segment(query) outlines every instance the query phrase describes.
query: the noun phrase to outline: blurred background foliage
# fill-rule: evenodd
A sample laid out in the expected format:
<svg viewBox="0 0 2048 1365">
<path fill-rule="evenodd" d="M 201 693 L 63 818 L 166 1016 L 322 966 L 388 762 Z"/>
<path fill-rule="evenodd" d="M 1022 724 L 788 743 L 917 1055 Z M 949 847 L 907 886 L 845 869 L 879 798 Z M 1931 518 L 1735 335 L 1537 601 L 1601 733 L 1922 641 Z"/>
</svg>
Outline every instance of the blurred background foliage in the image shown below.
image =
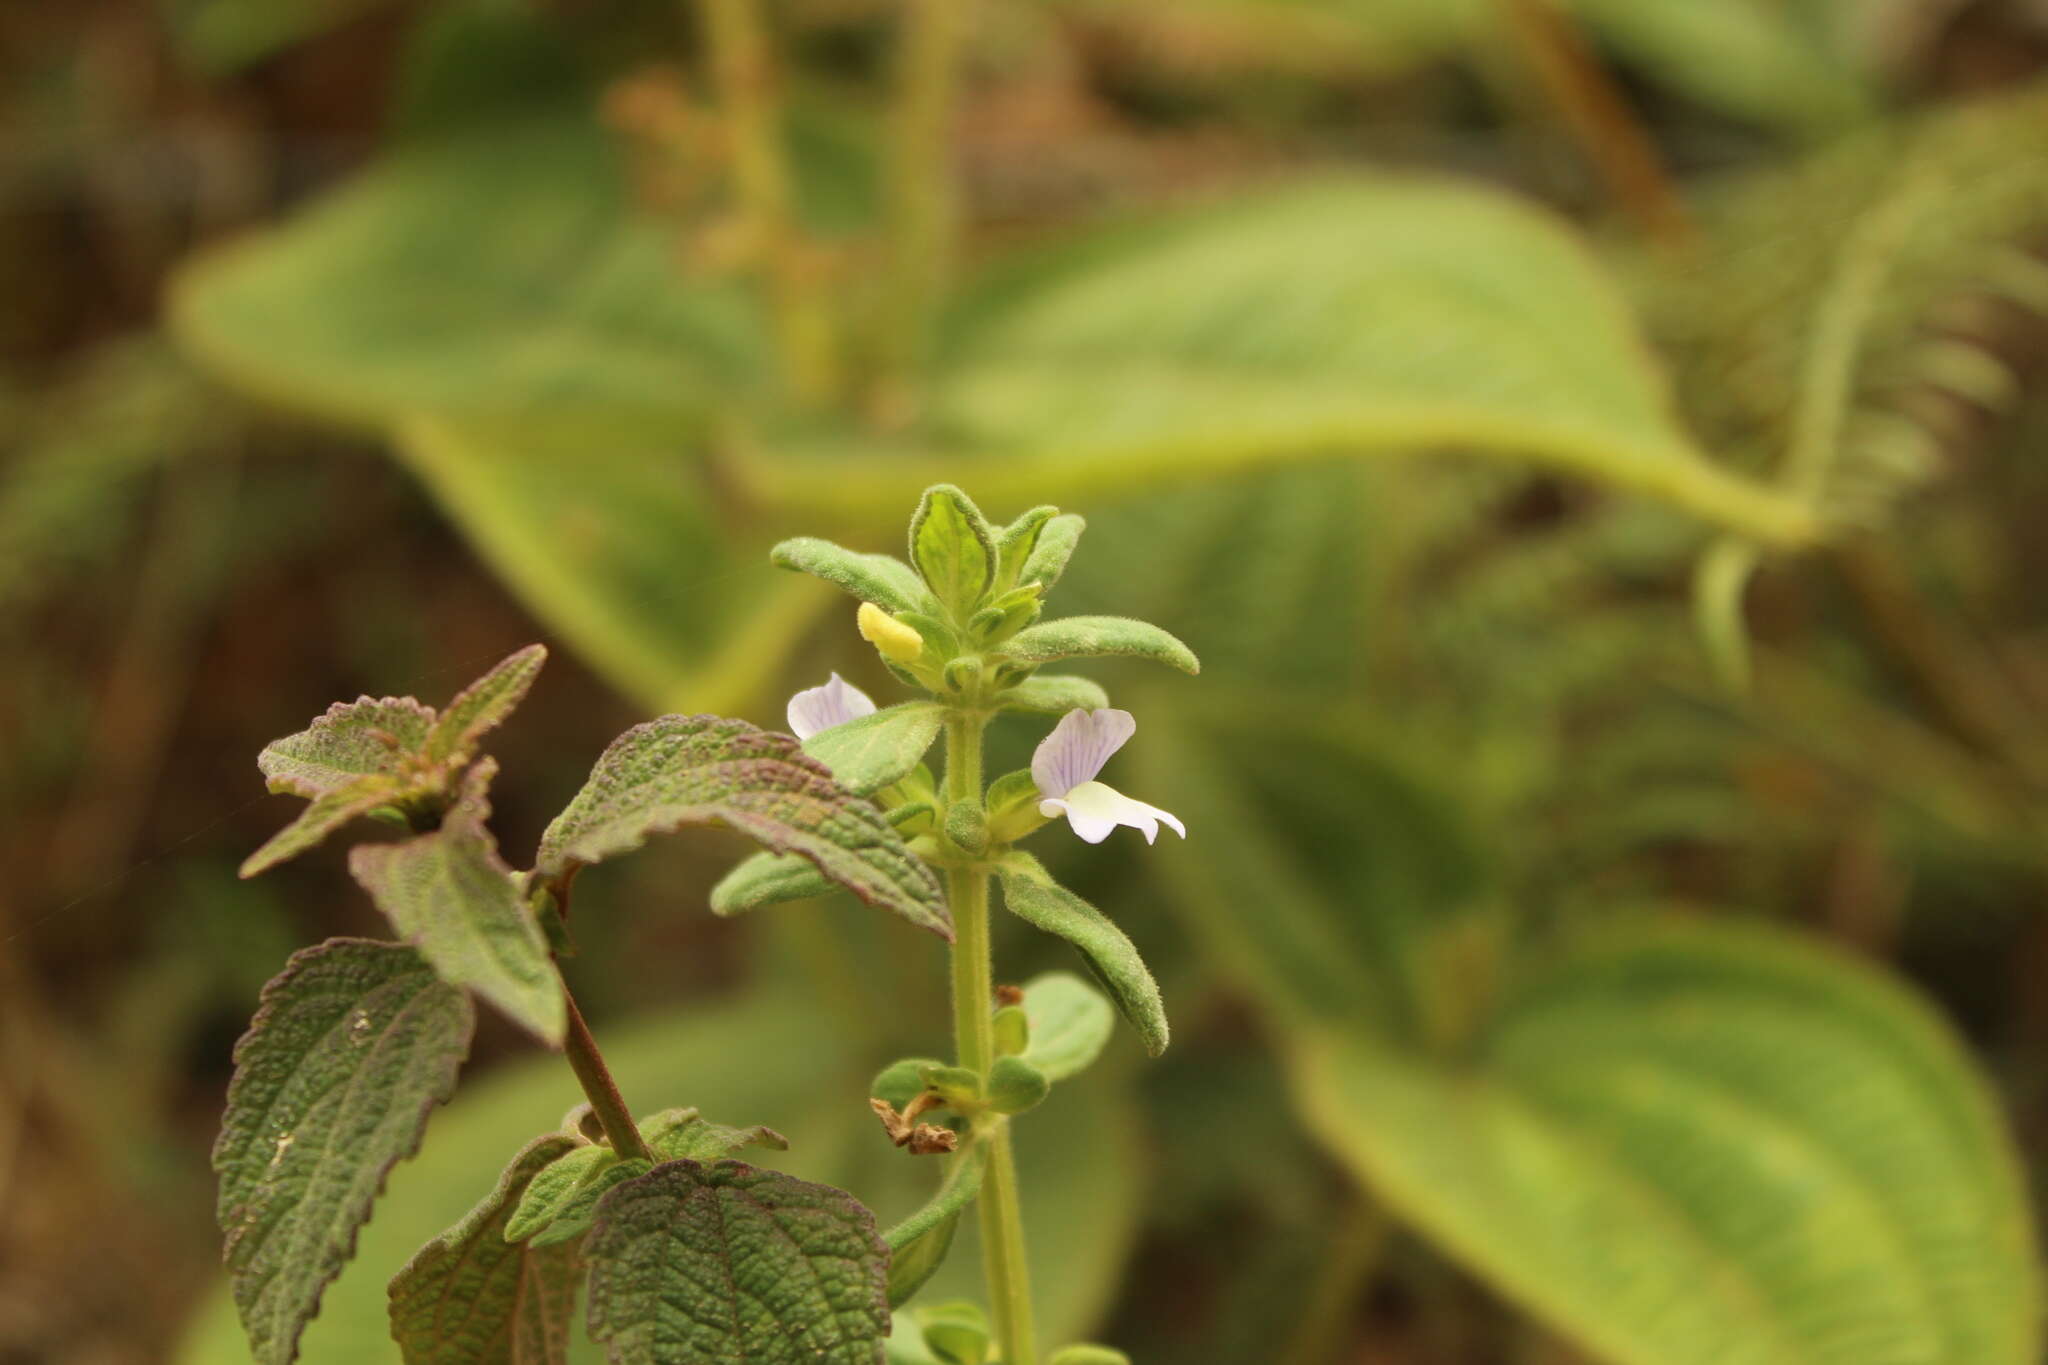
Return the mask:
<svg viewBox="0 0 2048 1365">
<path fill-rule="evenodd" d="M 1020 1145 L 1049 1336 L 1113 1339 L 1141 1361 L 1388 1365 L 1999 1365 L 2040 1359 L 2034 1216 L 2023 1189 L 2048 1157 L 2048 839 L 2048 472 L 2048 331 L 2048 12 L 2014 0 L 981 0 L 962 26 L 957 106 L 939 122 L 891 111 L 905 3 L 780 0 L 763 8 L 784 117 L 767 144 L 721 94 L 695 9 L 671 0 L 101 0 L 0 10 L 7 135 L 0 162 L 0 733 L 0 1361 L 243 1360 L 219 1293 L 205 1153 L 254 991 L 297 943 L 380 927 L 328 853 L 248 887 L 232 871 L 279 819 L 252 766 L 258 746 L 356 691 L 441 694 L 530 638 L 561 646 L 536 696 L 501 742 L 500 837 L 530 842 L 611 734 L 655 710 L 728 710 L 779 725 L 781 698 L 832 669 L 891 693 L 835 600 L 767 567 L 765 546 L 795 532 L 891 550 L 917 488 L 950 477 L 999 518 L 1053 500 L 1091 519 L 1056 607 L 1160 620 L 1204 657 L 1195 683 L 1102 672 L 1140 721 L 1132 786 L 1188 818 L 1186 846 L 1048 851 L 1156 962 L 1176 1024 L 1174 1051 L 1146 1067 L 1134 1049 L 1033 1116 Z M 877 1062 L 929 1047 L 944 1014 L 937 947 L 835 900 L 722 924 L 700 909 L 734 842 L 703 836 L 579 883 L 577 983 L 639 1108 L 683 1103 L 790 1134 L 792 1169 L 849 1186 L 889 1217 L 916 1203 L 925 1173 L 886 1145 L 858 1101 Z M 383 1278 L 491 1185 L 505 1152 L 569 1105 L 561 1071 L 489 1020 L 464 1094 L 432 1125 L 307 1339 L 309 1361 L 386 1360 Z M 1006 976 L 1066 963 L 1053 944 L 1018 930 L 999 943 Z M 786 192 L 759 194 L 764 145 Z"/>
</svg>

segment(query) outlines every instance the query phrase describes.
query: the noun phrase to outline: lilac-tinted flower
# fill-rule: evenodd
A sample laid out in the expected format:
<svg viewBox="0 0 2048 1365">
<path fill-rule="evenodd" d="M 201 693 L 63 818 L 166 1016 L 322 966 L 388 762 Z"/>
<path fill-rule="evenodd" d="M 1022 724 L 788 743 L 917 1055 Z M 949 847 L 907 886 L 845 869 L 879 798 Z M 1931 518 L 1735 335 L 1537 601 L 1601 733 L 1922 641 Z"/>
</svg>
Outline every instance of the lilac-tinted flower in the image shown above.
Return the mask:
<svg viewBox="0 0 2048 1365">
<path fill-rule="evenodd" d="M 827 683 L 795 694 L 788 703 L 787 716 L 790 731 L 802 741 L 824 730 L 876 712 L 876 704 L 861 690 L 847 683 L 834 671 Z"/>
<path fill-rule="evenodd" d="M 1038 810 L 1045 816 L 1065 815 L 1073 831 L 1086 842 L 1099 843 L 1119 824 L 1140 829 L 1151 844 L 1163 823 L 1185 838 L 1185 826 L 1170 813 L 1125 796 L 1095 779 L 1110 757 L 1135 733 L 1135 721 L 1129 712 L 1107 708 L 1092 711 L 1074 710 L 1067 713 L 1035 751 L 1030 769 L 1042 798 Z"/>
</svg>

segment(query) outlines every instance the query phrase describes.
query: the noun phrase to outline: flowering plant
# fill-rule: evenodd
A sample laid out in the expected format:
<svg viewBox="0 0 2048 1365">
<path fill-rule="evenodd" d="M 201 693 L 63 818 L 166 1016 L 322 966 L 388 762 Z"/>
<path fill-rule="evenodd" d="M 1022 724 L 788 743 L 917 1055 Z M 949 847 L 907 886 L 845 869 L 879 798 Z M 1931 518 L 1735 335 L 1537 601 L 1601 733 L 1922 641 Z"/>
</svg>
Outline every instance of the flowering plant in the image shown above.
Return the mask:
<svg viewBox="0 0 2048 1365">
<path fill-rule="evenodd" d="M 725 1360 L 870 1365 L 881 1359 L 893 1322 L 945 1259 L 964 1211 L 978 1203 L 987 1301 L 919 1307 L 908 1320 L 926 1354 L 954 1364 L 1107 1365 L 1126 1358 L 1106 1346 L 1070 1345 L 1041 1358 L 1035 1335 L 1010 1123 L 1096 1059 L 1120 1013 L 1156 1056 L 1169 1036 L 1158 987 L 1128 937 L 1015 845 L 1060 818 L 1090 844 L 1127 824 L 1154 841 L 1162 824 L 1185 837 L 1183 822 L 1098 780 L 1137 724 L 1089 680 L 1039 671 L 1066 658 L 1127 654 L 1197 671 L 1193 653 L 1161 628 L 1118 617 L 1039 618 L 1084 525 L 1045 506 L 997 528 L 956 487 L 926 492 L 910 525 L 910 563 L 804 538 L 775 547 L 775 562 L 832 581 L 860 599 L 856 622 L 892 672 L 927 696 L 884 708 L 836 675 L 790 699 L 787 736 L 714 715 L 666 715 L 621 734 L 543 837 L 531 868 L 512 869 L 486 824 L 497 765 L 478 746 L 524 697 L 546 656 L 538 645 L 513 654 L 439 712 L 407 697 L 339 704 L 259 758 L 273 790 L 307 798 L 307 809 L 244 864 L 249 876 L 304 851 L 360 816 L 404 828 L 406 838 L 354 848 L 349 866 L 403 941 L 334 939 L 300 953 L 272 983 L 242 1044 L 215 1160 L 234 1296 L 258 1362 L 288 1362 L 392 1166 L 416 1149 L 429 1111 L 450 1096 L 480 997 L 566 1056 L 588 1101 L 516 1154 L 494 1191 L 463 1221 L 421 1250 L 390 1284 L 392 1332 L 407 1363 L 565 1360 L 576 1299 L 586 1297 L 589 1333 L 618 1365 Z M 954 1058 L 906 1058 L 879 1072 L 868 1101 L 887 1141 L 947 1165 L 928 1204 L 886 1232 L 851 1194 L 738 1160 L 739 1152 L 789 1145 L 773 1128 L 714 1124 L 689 1107 L 633 1116 L 560 974 L 576 874 L 668 830 L 725 824 L 765 845 L 712 889 L 711 908 L 726 915 L 841 888 L 950 942 Z M 1065 972 L 997 989 L 990 952 L 991 882 L 1011 912 L 1074 945 L 1101 989 Z M 1008 712 L 1058 716 L 1026 769 L 985 780 L 982 739 L 993 718 Z M 943 734 L 941 771 L 924 761 Z"/>
</svg>

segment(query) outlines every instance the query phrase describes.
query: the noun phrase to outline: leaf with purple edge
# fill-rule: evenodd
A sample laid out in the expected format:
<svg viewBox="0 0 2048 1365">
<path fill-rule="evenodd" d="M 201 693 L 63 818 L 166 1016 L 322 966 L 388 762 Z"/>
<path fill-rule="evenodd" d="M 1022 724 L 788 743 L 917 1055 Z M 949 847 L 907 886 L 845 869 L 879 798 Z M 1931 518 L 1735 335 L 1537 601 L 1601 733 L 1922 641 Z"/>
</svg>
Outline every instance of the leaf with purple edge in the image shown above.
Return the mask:
<svg viewBox="0 0 2048 1365">
<path fill-rule="evenodd" d="M 547 649 L 536 643 L 513 653 L 454 697 L 440 713 L 422 745 L 427 758 L 438 761 L 470 754 L 479 738 L 500 723 L 522 702 L 547 658 Z"/>
<path fill-rule="evenodd" d="M 420 751 L 436 719 L 433 709 L 409 697 L 362 698 L 350 703 L 335 703 L 304 730 L 269 743 L 259 754 L 258 765 L 272 791 L 317 799 L 371 775 L 394 773 L 401 758 Z"/>
</svg>

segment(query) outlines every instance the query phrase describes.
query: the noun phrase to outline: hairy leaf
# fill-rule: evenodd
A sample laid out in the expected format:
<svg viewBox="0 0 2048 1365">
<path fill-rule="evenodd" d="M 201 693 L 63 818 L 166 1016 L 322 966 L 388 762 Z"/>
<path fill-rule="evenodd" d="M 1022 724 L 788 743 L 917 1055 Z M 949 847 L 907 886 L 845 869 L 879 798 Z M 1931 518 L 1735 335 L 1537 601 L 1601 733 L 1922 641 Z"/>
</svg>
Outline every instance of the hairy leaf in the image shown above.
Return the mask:
<svg viewBox="0 0 2048 1365">
<path fill-rule="evenodd" d="M 641 846 L 649 836 L 690 825 L 722 823 L 744 832 L 774 851 L 799 854 L 813 862 L 824 875 L 862 899 L 950 939 L 951 924 L 937 880 L 872 804 L 837 785 L 823 766 L 801 754 L 793 737 L 763 731 L 742 721 L 711 716 L 669 716 L 631 728 L 604 752 L 585 786 L 543 834 L 537 867 L 542 876 L 556 880 L 577 865 L 597 862 Z"/>
<path fill-rule="evenodd" d="M 995 543 L 997 570 L 993 588 L 995 592 L 1004 593 L 1031 581 L 1023 575 L 1024 566 L 1031 561 L 1047 525 L 1059 515 L 1058 509 L 1049 505 L 1036 507 L 1025 513 L 998 533 Z M 1041 588 L 1049 588 L 1051 583 L 1042 583 Z"/>
<path fill-rule="evenodd" d="M 1110 704 L 1107 694 L 1099 684 L 1090 679 L 1068 675 L 1034 675 L 1001 694 L 1001 704 L 1007 708 L 1043 714 L 1062 715 L 1073 709 L 1092 710 L 1105 708 Z"/>
<path fill-rule="evenodd" d="M 250 878 L 323 842 L 327 836 L 356 818 L 399 799 L 406 790 L 397 779 L 381 774 L 371 774 L 337 787 L 313 799 L 293 822 L 281 829 L 245 860 L 238 871 L 241 877 Z"/>
<path fill-rule="evenodd" d="M 938 734 L 945 713 L 937 702 L 912 700 L 824 729 L 802 743 L 804 752 L 824 765 L 841 786 L 863 797 L 895 783 L 916 769 Z"/>
<path fill-rule="evenodd" d="M 542 1172 L 522 1201 L 505 1235 L 524 1239 L 536 1247 L 559 1245 L 581 1237 L 594 1224 L 598 1203 L 612 1189 L 651 1170 L 655 1163 L 643 1157 L 620 1159 L 610 1147 L 596 1146 L 576 1151 Z"/>
<path fill-rule="evenodd" d="M 836 885 L 822 874 L 811 861 L 795 854 L 756 852 L 729 871 L 713 888 L 708 898 L 711 910 L 721 916 L 735 916 L 771 904 L 831 894 Z"/>
<path fill-rule="evenodd" d="M 561 1046 L 567 1022 L 564 988 L 540 924 L 525 902 L 521 882 L 503 861 L 486 823 L 490 811 L 485 793 L 497 764 L 486 758 L 469 769 L 461 796 L 435 831 L 398 843 L 360 845 L 351 851 L 350 869 L 394 925 L 445 980 L 476 992 L 551 1046 Z"/>
<path fill-rule="evenodd" d="M 1018 583 L 1038 582 L 1048 594 L 1060 580 L 1086 526 L 1086 520 L 1080 514 L 1062 514 L 1052 518 L 1044 525 L 1018 573 Z"/>
<path fill-rule="evenodd" d="M 781 1133 L 764 1125 L 743 1128 L 713 1123 L 703 1119 L 694 1107 L 668 1109 L 640 1122 L 641 1135 L 658 1157 L 668 1160 L 683 1159 L 710 1162 L 734 1156 L 751 1146 L 779 1151 L 788 1150 L 789 1142 Z"/>
<path fill-rule="evenodd" d="M 1109 1038 L 1115 1018 L 1111 1004 L 1097 990 L 1068 972 L 1048 972 L 1025 984 L 1023 1007 L 1029 1022 L 1029 1041 L 1022 1056 L 1054 1083 L 1083 1071 L 1094 1062 Z"/>
<path fill-rule="evenodd" d="M 843 1191 L 727 1160 L 709 1165 L 683 1160 L 665 1164 L 607 1194 L 590 1237 L 590 1329 L 615 1365 L 660 1365 L 679 1360 L 731 1360 L 757 1365 L 876 1365 L 888 1327 L 887 1252 L 868 1210 Z"/>
<path fill-rule="evenodd" d="M 1066 618 L 1038 623 L 1020 632 L 1001 647 L 1004 654 L 1028 662 L 1045 662 L 1074 657 L 1122 656 L 1144 658 L 1163 663 L 1193 675 L 1201 670 L 1194 653 L 1173 635 L 1150 623 L 1112 616 Z"/>
<path fill-rule="evenodd" d="M 259 754 L 258 765 L 271 790 L 316 799 L 352 786 L 365 777 L 392 773 L 400 757 L 420 750 L 435 720 L 435 711 L 411 698 L 364 698 L 351 703 L 335 703 L 303 731 L 269 743 Z"/>
<path fill-rule="evenodd" d="M 1050 1091 L 1051 1082 L 1047 1075 L 1024 1056 L 1002 1056 L 993 1061 L 987 1076 L 986 1099 L 995 1111 L 1005 1114 L 1018 1114 L 1035 1107 L 1046 1099 Z"/>
<path fill-rule="evenodd" d="M 533 1248 L 507 1236 L 507 1222 L 535 1174 L 574 1146 L 574 1139 L 554 1134 L 532 1141 L 507 1167 L 497 1187 L 458 1224 L 422 1248 L 389 1285 L 391 1329 L 406 1365 L 565 1365 L 577 1292 L 584 1270 L 579 1247 Z"/>
<path fill-rule="evenodd" d="M 911 560 L 934 595 L 957 619 L 963 620 L 981 600 L 995 575 L 995 554 L 992 531 L 978 509 L 958 488 L 941 484 L 925 491 L 913 516 L 909 532 Z"/>
<path fill-rule="evenodd" d="M 1168 1045 L 1169 1029 L 1156 983 L 1129 938 L 1102 912 L 1055 882 L 1035 857 L 1014 850 L 996 865 L 1005 905 L 1020 917 L 1072 943 L 1128 1022 L 1138 1031 L 1149 1055 L 1158 1056 Z"/>
<path fill-rule="evenodd" d="M 322 1293 L 354 1251 L 356 1237 L 390 1168 L 417 1149 L 431 1107 L 448 1099 L 473 1034 L 474 1011 L 463 993 L 441 982 L 415 951 L 401 946 L 354 939 L 334 939 L 300 952 L 264 990 L 261 1007 L 235 1051 L 236 1068 L 212 1164 L 220 1179 L 217 1209 L 238 1311 L 257 1365 L 284 1365 L 295 1357 L 299 1335 L 317 1310 Z"/>
<path fill-rule="evenodd" d="M 770 552 L 771 562 L 779 567 L 813 575 L 839 587 L 854 596 L 892 612 L 929 612 L 935 604 L 929 591 L 910 567 L 887 555 L 854 552 L 822 539 L 802 537 L 779 542 Z"/>
<path fill-rule="evenodd" d="M 471 752 L 478 738 L 499 724 L 520 704 L 547 658 L 546 647 L 536 644 L 515 652 L 453 698 L 436 719 L 423 746 L 428 757 L 439 760 Z"/>
<path fill-rule="evenodd" d="M 888 1276 L 888 1300 L 891 1308 L 901 1307 L 933 1277 L 947 1257 L 962 1214 L 979 1194 L 985 1174 L 989 1148 L 985 1143 L 975 1143 L 954 1162 L 938 1192 L 919 1210 L 888 1230 L 883 1239 L 891 1252 Z"/>
</svg>

